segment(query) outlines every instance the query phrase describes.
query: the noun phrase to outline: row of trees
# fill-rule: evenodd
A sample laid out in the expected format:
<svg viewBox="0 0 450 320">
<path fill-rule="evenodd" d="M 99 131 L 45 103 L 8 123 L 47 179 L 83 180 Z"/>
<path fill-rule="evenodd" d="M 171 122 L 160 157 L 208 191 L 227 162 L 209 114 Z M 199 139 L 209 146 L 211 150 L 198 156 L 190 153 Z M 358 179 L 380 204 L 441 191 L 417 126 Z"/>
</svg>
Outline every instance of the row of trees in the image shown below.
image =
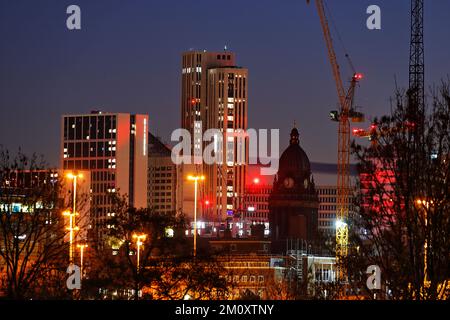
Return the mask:
<svg viewBox="0 0 450 320">
<path fill-rule="evenodd" d="M 45 162 L 36 156 L 28 157 L 21 152 L 13 156 L 3 148 L 0 152 L 0 296 L 12 299 L 71 299 L 75 297 L 87 299 L 136 299 L 140 298 L 153 299 L 211 299 L 226 298 L 231 287 L 225 279 L 223 269 L 213 258 L 199 255 L 193 260 L 190 241 L 186 241 L 184 234 L 187 224 L 183 216 L 172 214 L 161 214 L 146 208 L 142 209 L 129 208 L 125 197 L 113 196 L 112 212 L 116 214 L 106 223 L 113 228 L 90 229 L 90 234 L 94 236 L 85 253 L 82 290 L 74 293 L 67 289 L 66 281 L 69 276 L 66 272 L 69 262 L 68 222 L 62 212 L 71 207 L 71 189 L 65 187 L 64 177 L 58 176 L 56 172 L 45 170 Z M 137 233 L 147 235 L 140 251 L 140 262 L 138 269 L 136 255 L 136 243 L 132 236 Z M 87 225 L 77 225 L 82 229 L 88 229 Z M 78 198 L 88 198 L 80 194 Z M 78 211 L 82 210 L 78 204 Z"/>
<path fill-rule="evenodd" d="M 97 247 L 91 258 L 91 264 L 84 283 L 87 297 L 99 298 L 112 295 L 118 298 L 130 298 L 129 292 L 133 292 L 135 300 L 139 298 L 139 291 L 144 299 L 162 299 L 169 300 L 192 299 L 225 299 L 229 293 L 230 286 L 226 279 L 224 270 L 214 258 L 200 254 L 193 258 L 191 241 L 186 241 L 185 232 L 187 225 L 185 218 L 181 215 L 154 212 L 148 209 L 137 209 L 128 207 L 126 198 L 114 197 L 115 214 L 108 222 L 111 227 L 106 239 L 108 245 L 103 248 Z M 137 263 L 137 255 L 136 240 L 132 238 L 134 234 L 144 234 L 145 238 L 140 252 L 139 267 Z"/>
</svg>

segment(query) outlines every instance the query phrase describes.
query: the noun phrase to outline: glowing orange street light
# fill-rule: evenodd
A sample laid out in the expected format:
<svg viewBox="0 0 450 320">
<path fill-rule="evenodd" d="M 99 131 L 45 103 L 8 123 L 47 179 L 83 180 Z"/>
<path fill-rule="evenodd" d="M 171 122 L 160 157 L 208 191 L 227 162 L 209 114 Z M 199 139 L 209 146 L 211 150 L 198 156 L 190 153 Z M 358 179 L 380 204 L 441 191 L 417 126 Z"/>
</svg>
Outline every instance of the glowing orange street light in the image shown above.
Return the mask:
<svg viewBox="0 0 450 320">
<path fill-rule="evenodd" d="M 83 278 L 83 257 L 84 249 L 85 249 L 89 246 L 86 244 L 77 244 L 77 248 L 79 248 L 80 252 L 80 270 L 81 278 Z"/>
<path fill-rule="evenodd" d="M 64 210 L 63 215 L 69 217 L 69 227 L 65 227 L 67 228 L 65 229 L 69 231 L 69 263 L 72 264 L 73 262 L 73 247 L 74 235 L 74 231 L 78 231 L 79 229 L 75 224 L 75 217 L 77 214 L 70 211 L 65 211 Z"/>
<path fill-rule="evenodd" d="M 63 212 L 63 215 L 68 216 L 69 216 L 69 227 L 66 229 L 70 231 L 70 236 L 69 259 L 69 263 L 72 264 L 73 262 L 73 247 L 74 233 L 72 232 L 79 230 L 79 229 L 80 228 L 76 227 L 75 216 L 78 215 L 78 214 L 76 210 L 76 206 L 77 184 L 77 180 L 78 178 L 82 178 L 82 174 L 79 173 L 69 172 L 66 175 L 67 178 L 72 180 L 73 182 L 73 203 L 72 212 L 68 211 Z"/>
<path fill-rule="evenodd" d="M 202 175 L 198 176 L 189 175 L 187 178 L 190 181 L 194 181 L 194 250 L 193 254 L 195 258 L 196 255 L 197 239 L 197 197 L 198 181 L 202 181 L 205 180 L 205 176 Z"/>
<path fill-rule="evenodd" d="M 428 281 L 427 259 L 428 249 L 427 250 L 428 244 L 428 240 L 426 235 L 425 239 L 424 244 L 424 285 L 426 285 Z M 424 210 L 424 220 L 425 228 L 427 228 L 427 221 L 428 217 L 427 215 L 427 211 L 429 208 L 430 204 L 433 204 L 433 201 L 428 201 L 424 199 L 417 199 L 415 204 L 422 206 L 426 208 L 426 210 Z M 426 234 L 427 234 L 427 229 L 425 233 Z"/>
<path fill-rule="evenodd" d="M 140 247 L 143 245 L 143 241 L 145 241 L 147 236 L 146 234 L 133 234 L 132 236 L 134 240 L 135 238 L 137 249 L 137 272 L 139 272 L 140 268 Z"/>
<path fill-rule="evenodd" d="M 254 178 L 253 181 L 254 184 L 259 184 L 260 183 L 260 179 L 258 178 Z"/>
</svg>

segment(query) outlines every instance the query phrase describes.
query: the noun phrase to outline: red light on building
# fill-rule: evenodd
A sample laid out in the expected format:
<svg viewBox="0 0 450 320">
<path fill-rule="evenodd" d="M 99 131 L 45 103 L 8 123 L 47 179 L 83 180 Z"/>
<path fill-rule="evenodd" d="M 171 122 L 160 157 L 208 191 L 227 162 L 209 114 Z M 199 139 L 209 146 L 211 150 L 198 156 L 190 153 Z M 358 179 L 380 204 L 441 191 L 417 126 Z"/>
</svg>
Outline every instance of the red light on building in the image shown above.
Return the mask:
<svg viewBox="0 0 450 320">
<path fill-rule="evenodd" d="M 204 202 L 205 206 L 209 206 L 210 202 L 209 200 L 205 200 Z"/>
<path fill-rule="evenodd" d="M 258 178 L 254 178 L 253 181 L 254 184 L 259 184 L 260 183 L 260 179 Z"/>
<path fill-rule="evenodd" d="M 352 131 L 352 133 L 354 136 L 363 137 L 367 135 L 365 130 L 360 128 L 354 128 Z"/>
<path fill-rule="evenodd" d="M 192 98 L 194 99 L 191 99 L 191 103 L 193 106 L 196 102 L 196 99 Z"/>
<path fill-rule="evenodd" d="M 359 73 L 356 73 L 354 76 L 355 79 L 357 80 L 361 80 L 363 78 L 363 74 Z"/>
</svg>

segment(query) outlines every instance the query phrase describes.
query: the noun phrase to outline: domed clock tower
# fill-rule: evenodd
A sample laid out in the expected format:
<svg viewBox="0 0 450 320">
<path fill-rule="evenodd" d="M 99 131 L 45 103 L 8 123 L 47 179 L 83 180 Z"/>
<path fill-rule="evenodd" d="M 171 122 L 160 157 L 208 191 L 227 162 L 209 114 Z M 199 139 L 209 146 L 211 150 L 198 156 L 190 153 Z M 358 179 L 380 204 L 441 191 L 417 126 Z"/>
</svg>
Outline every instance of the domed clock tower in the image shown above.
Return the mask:
<svg viewBox="0 0 450 320">
<path fill-rule="evenodd" d="M 286 249 L 286 239 L 298 239 L 305 240 L 311 243 L 316 239 L 318 227 L 318 212 L 319 202 L 311 172 L 309 160 L 305 152 L 299 145 L 299 134 L 297 129 L 293 128 L 290 135 L 290 143 L 288 147 L 282 154 L 279 161 L 279 168 L 274 180 L 273 190 L 269 198 L 269 219 L 271 232 L 272 248 L 272 252 L 280 252 Z"/>
</svg>

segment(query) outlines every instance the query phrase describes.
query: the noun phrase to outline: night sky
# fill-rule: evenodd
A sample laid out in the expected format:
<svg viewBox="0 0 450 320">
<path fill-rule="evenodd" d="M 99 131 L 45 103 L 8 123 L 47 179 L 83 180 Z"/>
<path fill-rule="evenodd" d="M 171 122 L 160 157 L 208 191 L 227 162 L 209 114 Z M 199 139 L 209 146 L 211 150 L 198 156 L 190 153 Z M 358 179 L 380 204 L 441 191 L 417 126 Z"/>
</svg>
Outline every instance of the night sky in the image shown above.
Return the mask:
<svg viewBox="0 0 450 320">
<path fill-rule="evenodd" d="M 336 108 L 337 95 L 315 6 L 307 6 L 305 0 L 262 0 L 254 1 L 232 0 L 176 0 L 70 0 L 42 0 L 36 1 L 0 0 L 0 143 L 12 150 L 22 149 L 28 153 L 35 151 L 44 155 L 50 166 L 58 165 L 61 114 L 86 113 L 95 110 L 149 114 L 151 131 L 169 142 L 171 130 L 180 127 L 180 85 L 181 53 L 192 48 L 211 51 L 222 50 L 226 46 L 237 54 L 238 64 L 249 69 L 249 128 L 281 128 L 281 152 L 288 143 L 288 135 L 295 119 L 300 132 L 300 142 L 312 162 L 336 162 L 337 124 L 328 120 L 328 111 Z M 357 92 L 356 102 L 369 117 L 378 116 L 390 110 L 389 100 L 395 88 L 395 76 L 400 87 L 407 87 L 409 47 L 409 0 L 327 0 L 336 24 L 355 67 L 366 76 Z M 425 17 L 426 73 L 427 87 L 450 74 L 450 1 L 445 0 L 426 1 Z M 82 13 L 82 31 L 69 31 L 66 27 L 66 7 L 71 4 L 80 5 Z M 372 4 L 380 5 L 382 12 L 382 30 L 369 31 L 366 27 L 366 8 Z M 352 74 L 335 33 L 333 37 L 344 81 Z"/>
</svg>

